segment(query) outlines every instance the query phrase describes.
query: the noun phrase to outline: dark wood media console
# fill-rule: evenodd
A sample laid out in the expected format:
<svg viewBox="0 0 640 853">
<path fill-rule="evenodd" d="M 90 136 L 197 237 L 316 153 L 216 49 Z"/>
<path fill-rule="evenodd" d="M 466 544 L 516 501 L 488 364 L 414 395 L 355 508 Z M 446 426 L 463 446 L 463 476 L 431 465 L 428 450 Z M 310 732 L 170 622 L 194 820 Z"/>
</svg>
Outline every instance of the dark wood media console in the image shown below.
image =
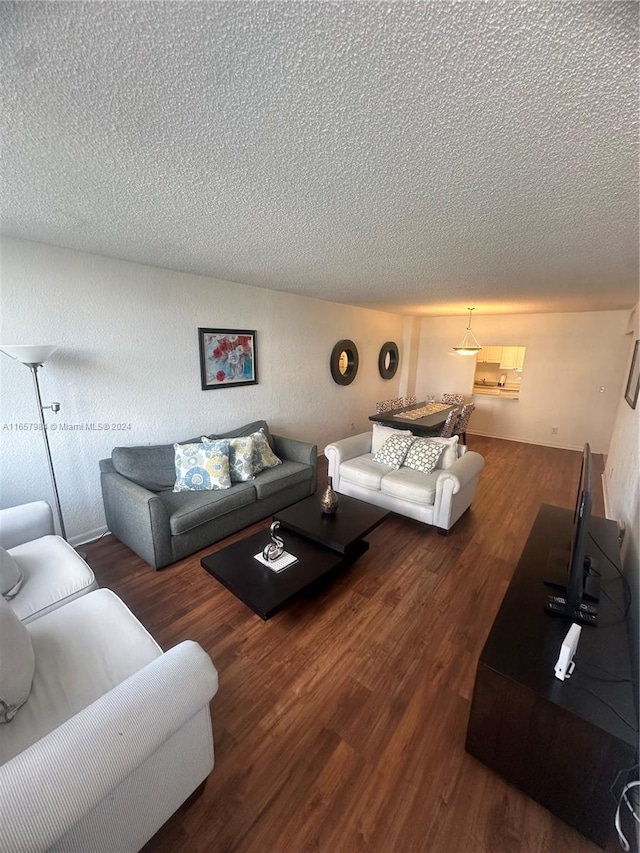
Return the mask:
<svg viewBox="0 0 640 853">
<path fill-rule="evenodd" d="M 542 504 L 478 663 L 465 749 L 602 848 L 614 830 L 616 803 L 611 788 L 620 772 L 635 765 L 638 741 L 637 716 L 631 679 L 628 629 L 623 584 L 614 566 L 620 567 L 617 523 L 592 516 L 588 552 L 596 557 L 602 583 L 597 627 L 583 626 L 571 678 L 561 682 L 553 673 L 563 640 L 572 620 L 551 616 L 544 611 L 546 597 L 555 591 L 544 585 L 545 570 L 559 550 L 569 547 L 573 511 Z"/>
</svg>

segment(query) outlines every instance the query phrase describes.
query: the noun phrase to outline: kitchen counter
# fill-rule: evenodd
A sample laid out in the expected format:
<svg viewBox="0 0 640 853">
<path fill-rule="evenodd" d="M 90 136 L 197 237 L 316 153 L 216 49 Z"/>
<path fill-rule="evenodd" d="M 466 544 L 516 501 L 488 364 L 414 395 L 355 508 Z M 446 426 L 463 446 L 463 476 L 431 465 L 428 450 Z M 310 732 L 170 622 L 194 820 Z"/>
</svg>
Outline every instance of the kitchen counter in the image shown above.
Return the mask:
<svg viewBox="0 0 640 853">
<path fill-rule="evenodd" d="M 487 383 L 485 384 L 474 384 L 472 393 L 473 395 L 499 397 L 499 398 L 515 400 L 519 399 L 519 389 L 514 388 L 502 387 Z"/>
</svg>

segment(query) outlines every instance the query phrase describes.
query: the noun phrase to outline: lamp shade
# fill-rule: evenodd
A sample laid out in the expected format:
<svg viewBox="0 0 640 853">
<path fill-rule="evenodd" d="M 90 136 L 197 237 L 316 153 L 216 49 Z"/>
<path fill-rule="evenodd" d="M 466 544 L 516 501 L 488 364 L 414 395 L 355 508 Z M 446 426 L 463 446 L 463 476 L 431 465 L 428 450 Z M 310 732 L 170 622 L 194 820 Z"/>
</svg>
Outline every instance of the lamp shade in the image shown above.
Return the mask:
<svg viewBox="0 0 640 853">
<path fill-rule="evenodd" d="M 456 353 L 460 355 L 474 355 L 482 349 L 471 329 L 471 319 L 474 308 L 469 308 L 469 322 L 464 336 L 460 345 L 453 348 Z"/>
<path fill-rule="evenodd" d="M 24 364 L 43 364 L 53 353 L 57 349 L 57 345 L 1 345 L 0 350 L 16 360 Z"/>
</svg>

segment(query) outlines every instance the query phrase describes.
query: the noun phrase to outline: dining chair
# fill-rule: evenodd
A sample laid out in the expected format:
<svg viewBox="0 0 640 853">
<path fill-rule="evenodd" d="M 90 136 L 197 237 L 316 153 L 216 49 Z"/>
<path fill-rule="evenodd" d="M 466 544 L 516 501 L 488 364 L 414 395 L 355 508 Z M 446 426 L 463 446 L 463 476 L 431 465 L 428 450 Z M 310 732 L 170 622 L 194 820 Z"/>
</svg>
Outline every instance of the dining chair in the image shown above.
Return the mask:
<svg viewBox="0 0 640 853">
<path fill-rule="evenodd" d="M 454 408 L 448 413 L 440 433 L 440 437 L 445 438 L 450 438 L 454 433 L 460 414 L 460 408 Z"/>
<path fill-rule="evenodd" d="M 375 407 L 376 409 L 376 414 L 382 414 L 391 411 L 391 400 L 382 400 L 384 401 L 377 402 Z"/>
<path fill-rule="evenodd" d="M 475 409 L 475 404 L 471 403 L 463 405 L 460 411 L 459 416 L 454 428 L 453 434 L 460 436 L 462 443 L 466 445 L 466 429 L 469 423 L 471 415 Z"/>
<path fill-rule="evenodd" d="M 390 401 L 391 406 L 391 410 L 394 411 L 400 409 L 404 407 L 404 400 L 401 396 L 400 398 L 395 398 Z"/>
<path fill-rule="evenodd" d="M 454 394 L 444 393 L 442 396 L 442 402 L 447 403 L 453 405 L 464 405 L 464 396 L 461 394 Z"/>
<path fill-rule="evenodd" d="M 417 401 L 417 399 L 416 395 L 411 395 L 404 398 L 404 405 L 407 406 L 415 405 Z"/>
</svg>

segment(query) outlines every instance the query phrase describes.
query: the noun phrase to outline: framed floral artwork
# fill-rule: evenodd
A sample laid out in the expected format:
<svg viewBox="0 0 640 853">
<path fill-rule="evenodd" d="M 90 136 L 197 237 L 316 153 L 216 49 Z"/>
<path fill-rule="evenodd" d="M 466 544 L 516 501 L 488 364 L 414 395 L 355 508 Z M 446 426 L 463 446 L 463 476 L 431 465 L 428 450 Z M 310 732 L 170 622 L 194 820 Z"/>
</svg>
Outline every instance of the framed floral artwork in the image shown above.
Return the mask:
<svg viewBox="0 0 640 853">
<path fill-rule="evenodd" d="M 257 384 L 256 331 L 198 328 L 202 390 L 207 390 L 245 385 Z"/>
</svg>

